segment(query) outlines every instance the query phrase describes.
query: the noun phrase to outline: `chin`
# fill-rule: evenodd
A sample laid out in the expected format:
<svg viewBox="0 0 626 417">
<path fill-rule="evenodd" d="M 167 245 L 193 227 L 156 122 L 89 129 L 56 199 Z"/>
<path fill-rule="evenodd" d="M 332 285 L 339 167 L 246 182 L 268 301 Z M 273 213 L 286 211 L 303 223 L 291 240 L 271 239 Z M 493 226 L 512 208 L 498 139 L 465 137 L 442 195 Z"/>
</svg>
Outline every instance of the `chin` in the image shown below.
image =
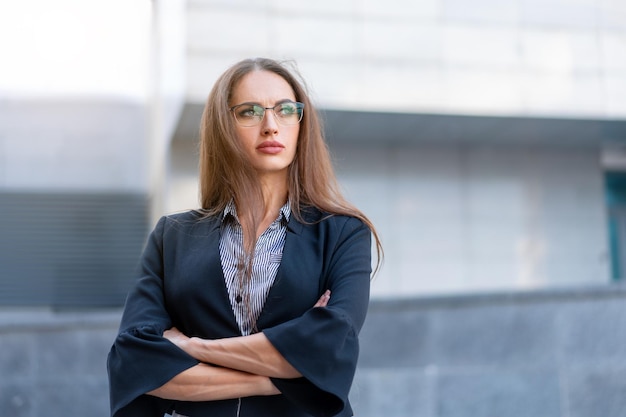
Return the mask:
<svg viewBox="0 0 626 417">
<path fill-rule="evenodd" d="M 255 166 L 255 168 L 259 174 L 279 174 L 284 173 L 285 175 L 288 171 L 289 165 L 270 165 L 270 166 L 262 164 L 260 164 Z"/>
</svg>

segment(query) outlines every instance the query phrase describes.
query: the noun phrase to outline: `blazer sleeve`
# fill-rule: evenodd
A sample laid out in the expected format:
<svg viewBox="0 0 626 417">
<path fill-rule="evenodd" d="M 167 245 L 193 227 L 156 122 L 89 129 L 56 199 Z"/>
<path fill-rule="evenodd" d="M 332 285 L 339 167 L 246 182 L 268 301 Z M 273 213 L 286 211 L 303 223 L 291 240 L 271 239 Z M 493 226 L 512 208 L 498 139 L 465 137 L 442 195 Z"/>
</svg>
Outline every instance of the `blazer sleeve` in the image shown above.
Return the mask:
<svg viewBox="0 0 626 417">
<path fill-rule="evenodd" d="M 159 387 L 181 372 L 199 363 L 162 336 L 163 332 L 172 326 L 171 320 L 165 307 L 163 287 L 163 238 L 166 220 L 165 216 L 158 223 L 150 235 L 143 253 L 139 267 L 140 279 L 128 295 L 120 327 L 120 331 L 109 353 L 107 363 L 110 391 L 111 417 L 132 416 L 138 417 L 158 415 L 153 412 L 163 413 L 165 405 L 164 401 L 144 394 Z"/>
<path fill-rule="evenodd" d="M 364 322 L 368 306 L 369 298 L 371 267 L 371 230 L 359 220 L 354 218 L 348 218 L 339 231 L 339 238 L 330 252 L 325 277 L 332 295 L 327 307 L 310 309 L 300 317 L 264 330 L 264 334 L 289 363 L 302 374 L 304 378 L 290 379 L 271 379 L 277 388 L 288 398 L 313 416 L 352 415 L 348 401 L 348 396 L 355 372 L 359 351 L 358 334 Z"/>
</svg>

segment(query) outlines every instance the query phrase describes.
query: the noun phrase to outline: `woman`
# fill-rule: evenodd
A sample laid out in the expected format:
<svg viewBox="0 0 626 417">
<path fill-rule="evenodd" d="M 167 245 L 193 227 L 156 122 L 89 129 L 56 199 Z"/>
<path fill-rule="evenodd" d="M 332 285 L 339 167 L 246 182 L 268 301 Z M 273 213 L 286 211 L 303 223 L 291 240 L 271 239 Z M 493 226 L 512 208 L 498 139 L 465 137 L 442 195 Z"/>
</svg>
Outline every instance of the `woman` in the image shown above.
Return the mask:
<svg viewBox="0 0 626 417">
<path fill-rule="evenodd" d="M 189 416 L 352 416 L 348 398 L 358 356 L 358 333 L 366 316 L 371 268 L 371 234 L 375 237 L 379 261 L 382 250 L 372 223 L 358 210 L 346 202 L 338 190 L 317 114 L 302 84 L 284 65 L 270 59 L 243 60 L 226 71 L 217 81 L 208 98 L 201 123 L 200 182 L 202 209 L 161 218 L 150 236 L 140 263 L 139 280 L 127 299 L 119 334 L 108 357 L 112 416 L 161 416 L 165 414 Z"/>
</svg>

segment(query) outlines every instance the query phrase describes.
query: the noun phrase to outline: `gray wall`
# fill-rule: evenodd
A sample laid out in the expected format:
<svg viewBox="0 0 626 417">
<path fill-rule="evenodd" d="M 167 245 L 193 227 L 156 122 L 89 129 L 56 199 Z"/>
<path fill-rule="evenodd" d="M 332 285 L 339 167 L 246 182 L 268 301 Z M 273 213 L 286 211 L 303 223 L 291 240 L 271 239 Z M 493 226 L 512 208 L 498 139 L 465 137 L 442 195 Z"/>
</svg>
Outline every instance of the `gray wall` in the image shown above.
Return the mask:
<svg viewBox="0 0 626 417">
<path fill-rule="evenodd" d="M 84 416 L 103 417 L 108 415 L 108 386 L 105 363 L 107 354 L 116 332 L 120 312 L 102 313 L 87 312 L 55 313 L 44 311 L 23 313 L 14 310 L 0 313 L 0 413 L 4 417 L 49 417 Z"/>
<path fill-rule="evenodd" d="M 623 417 L 626 412 L 626 286 L 608 286 L 588 289 L 509 294 L 477 295 L 372 302 L 367 322 L 361 334 L 361 358 L 351 396 L 357 417 Z M 41 312 L 0 312 L 0 408 L 3 417 L 108 416 L 108 404 L 105 359 L 117 329 L 120 311 L 59 313 Z"/>
<path fill-rule="evenodd" d="M 20 98 L 7 96 L 0 99 L 0 306 L 87 306 L 121 306 L 132 278 L 132 274 L 149 228 L 151 203 L 155 199 L 148 190 L 150 158 L 149 124 L 150 116 L 148 105 L 128 98 L 78 97 Z"/>
<path fill-rule="evenodd" d="M 352 394 L 357 416 L 435 417 L 626 417 L 626 292 L 624 287 L 603 287 L 598 289 L 569 290 L 520 294 L 499 294 L 381 302 L 373 303 L 361 339 L 362 352 L 360 366 Z"/>
<path fill-rule="evenodd" d="M 337 145 L 333 148 L 339 178 L 349 200 L 369 215 L 381 235 L 386 253 L 385 265 L 371 287 L 376 297 L 397 297 L 542 288 L 550 288 L 608 283 L 610 279 L 610 254 L 608 246 L 604 183 L 598 148 L 589 146 L 519 145 L 475 143 L 451 144 L 390 143 L 384 139 L 375 144 Z"/>
<path fill-rule="evenodd" d="M 55 308 L 80 307 L 119 307 L 123 302 L 133 280 L 133 273 L 146 238 L 148 227 L 148 198 L 145 194 L 116 192 L 4 192 L 0 191 L 0 285 L 0 307 L 46 306 Z"/>
<path fill-rule="evenodd" d="M 24 99 L 1 97 L 0 102 L 0 191 L 61 192 L 68 191 L 146 193 L 148 184 L 149 142 L 147 137 L 149 130 L 149 110 L 144 104 L 122 99 L 74 98 Z"/>
</svg>

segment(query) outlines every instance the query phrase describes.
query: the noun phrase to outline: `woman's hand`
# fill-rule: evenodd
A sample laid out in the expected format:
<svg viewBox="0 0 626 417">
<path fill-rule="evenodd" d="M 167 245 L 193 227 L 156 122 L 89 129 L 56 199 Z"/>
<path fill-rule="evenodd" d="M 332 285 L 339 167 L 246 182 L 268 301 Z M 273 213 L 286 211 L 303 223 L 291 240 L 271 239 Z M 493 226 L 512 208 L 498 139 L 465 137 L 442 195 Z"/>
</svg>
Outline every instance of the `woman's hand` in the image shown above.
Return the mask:
<svg viewBox="0 0 626 417">
<path fill-rule="evenodd" d="M 326 290 L 325 293 L 324 293 L 313 307 L 326 307 L 330 299 L 331 290 Z"/>
<path fill-rule="evenodd" d="M 181 332 L 175 327 L 170 328 L 172 329 L 167 330 L 163 333 L 163 337 L 167 339 L 181 349 L 193 357 L 191 350 L 192 350 L 192 345 L 190 341 L 190 338 L 185 335 Z"/>
</svg>

